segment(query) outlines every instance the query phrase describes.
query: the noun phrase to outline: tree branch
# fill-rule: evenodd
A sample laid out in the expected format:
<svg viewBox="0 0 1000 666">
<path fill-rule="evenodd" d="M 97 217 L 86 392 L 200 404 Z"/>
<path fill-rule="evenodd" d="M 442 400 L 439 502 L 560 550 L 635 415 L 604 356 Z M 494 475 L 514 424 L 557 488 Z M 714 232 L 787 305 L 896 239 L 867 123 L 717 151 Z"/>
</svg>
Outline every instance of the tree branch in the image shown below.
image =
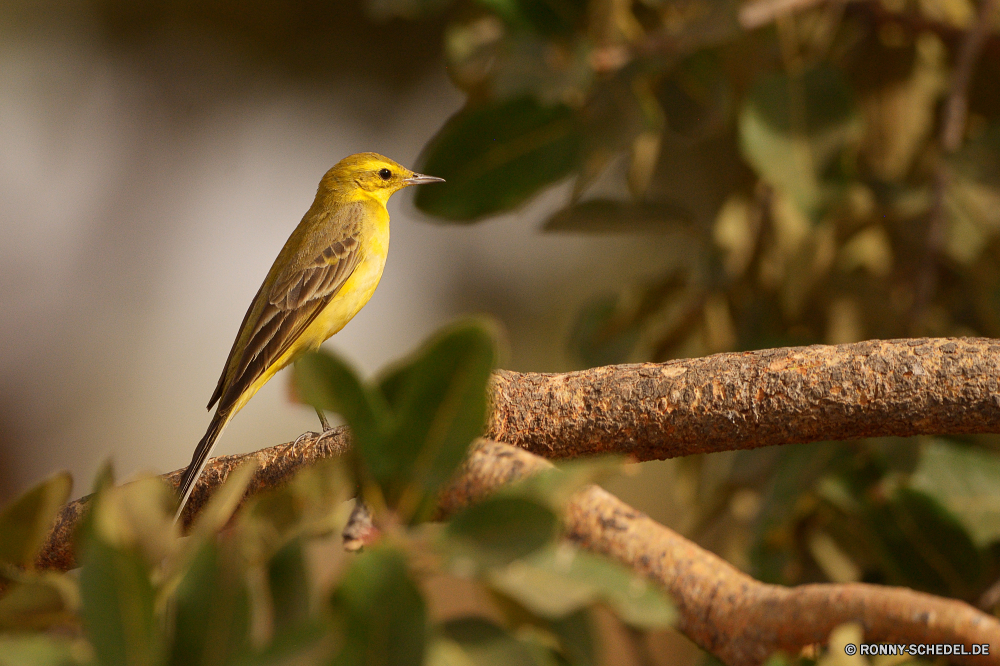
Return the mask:
<svg viewBox="0 0 1000 666">
<path fill-rule="evenodd" d="M 663 586 L 672 596 L 680 612 L 679 630 L 731 666 L 753 666 L 777 650 L 796 655 L 804 646 L 824 643 L 833 627 L 846 622 L 861 622 L 866 641 L 901 643 L 1000 644 L 1000 621 L 962 602 L 904 589 L 861 584 L 818 584 L 789 588 L 761 583 L 593 485 L 571 497 L 564 518 L 567 536 L 585 548 L 605 554 Z M 301 467 L 319 459 L 342 454 L 349 445 L 349 435 L 343 427 L 319 442 L 313 437 L 247 454 L 212 458 L 184 516 L 190 522 L 232 470 L 251 457 L 261 464 L 247 495 L 278 486 Z M 501 486 L 551 466 L 548 461 L 516 447 L 482 439 L 475 445 L 459 477 L 440 499 L 441 510 L 448 514 L 493 492 Z M 40 566 L 64 568 L 74 565 L 70 537 L 89 500 L 84 498 L 66 506 L 39 561 Z M 995 663 L 996 657 L 958 657 L 962 663 L 978 664 Z M 163 476 L 176 486 L 180 470 Z"/>
<path fill-rule="evenodd" d="M 861 437 L 1000 432 L 1000 341 L 985 339 L 929 339 L 925 338 L 731 353 L 653 364 L 611 366 L 564 374 L 496 372 L 491 387 L 492 413 L 486 435 L 552 459 L 604 453 L 625 453 L 644 460 L 764 446 Z M 346 451 L 350 434 L 342 427 L 316 443 L 315 437 L 254 452 L 211 459 L 183 514 L 186 525 L 233 469 L 251 455 L 260 463 L 249 492 L 274 486 L 305 464 Z M 40 568 L 65 570 L 74 567 L 71 536 L 85 506 L 85 498 L 65 506 L 37 563 Z M 176 486 L 182 469 L 164 476 Z"/>
<path fill-rule="evenodd" d="M 978 338 L 938 339 L 923 338 L 729 353 L 663 363 L 610 366 L 563 374 L 546 374 L 499 371 L 493 376 L 491 394 L 493 408 L 486 435 L 490 438 L 510 443 L 550 459 L 615 452 L 629 454 L 640 460 L 662 459 L 700 453 L 827 440 L 930 434 L 1000 433 L 1000 341 Z"/>
<path fill-rule="evenodd" d="M 590 486 L 571 498 L 564 517 L 568 537 L 589 550 L 603 553 L 660 584 L 672 595 L 680 614 L 679 629 L 696 643 L 731 666 L 755 666 L 778 650 L 795 655 L 805 646 L 825 643 L 832 629 L 846 622 L 859 622 L 864 628 L 865 642 L 912 643 L 984 643 L 996 646 L 1000 641 L 1000 621 L 963 602 L 901 588 L 861 584 L 811 584 L 791 588 L 760 583 L 713 554 L 625 504 L 597 486 Z M 483 439 L 471 454 L 460 478 L 441 500 L 442 510 L 454 511 L 505 484 L 549 466 L 547 461 L 515 447 Z M 974 664 L 998 663 L 996 655 L 985 657 L 959 656 L 958 662 Z"/>
</svg>

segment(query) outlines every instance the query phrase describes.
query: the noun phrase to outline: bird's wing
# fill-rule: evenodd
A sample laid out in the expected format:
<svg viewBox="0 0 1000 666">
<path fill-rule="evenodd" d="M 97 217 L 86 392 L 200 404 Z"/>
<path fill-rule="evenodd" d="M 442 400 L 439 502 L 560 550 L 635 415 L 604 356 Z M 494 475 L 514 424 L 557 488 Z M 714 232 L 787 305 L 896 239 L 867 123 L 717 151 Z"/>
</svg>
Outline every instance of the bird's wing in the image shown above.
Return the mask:
<svg viewBox="0 0 1000 666">
<path fill-rule="evenodd" d="M 211 402 L 209 408 L 218 400 L 220 412 L 227 412 L 244 392 L 273 364 L 279 359 L 340 290 L 360 261 L 360 224 L 344 224 L 345 233 L 319 252 L 313 260 L 288 269 L 279 274 L 269 290 L 262 286 L 249 309 Z"/>
</svg>

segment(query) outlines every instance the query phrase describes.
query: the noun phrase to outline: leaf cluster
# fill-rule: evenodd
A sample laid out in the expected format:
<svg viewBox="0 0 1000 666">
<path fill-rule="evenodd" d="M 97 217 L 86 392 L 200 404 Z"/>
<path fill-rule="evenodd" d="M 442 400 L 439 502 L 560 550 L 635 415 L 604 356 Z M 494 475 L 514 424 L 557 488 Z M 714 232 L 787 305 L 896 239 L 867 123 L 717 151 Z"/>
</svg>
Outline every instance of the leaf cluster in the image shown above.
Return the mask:
<svg viewBox="0 0 1000 666">
<path fill-rule="evenodd" d="M 914 336 L 1000 336 L 1000 63 L 995 16 L 967 90 L 952 90 L 958 52 L 979 11 L 973 0 L 933 0 L 860 3 L 812 2 L 783 8 L 766 0 L 564 1 L 480 0 L 453 15 L 444 39 L 450 74 L 468 100 L 425 147 L 422 169 L 448 178 L 447 185 L 418 192 L 417 205 L 441 223 L 473 224 L 512 210 L 558 182 L 572 183 L 565 205 L 541 224 L 544 233 L 643 234 L 664 251 L 643 280 L 594 295 L 580 309 L 566 340 L 582 366 L 694 356 L 715 352 Z M 659 495 L 673 497 L 675 525 L 770 582 L 861 581 L 904 585 L 996 607 L 1000 574 L 995 437 L 956 441 L 828 443 L 685 460 L 673 465 Z M 959 93 L 969 110 L 957 149 L 944 143 L 944 108 Z M 774 8 L 772 20 L 754 18 Z"/>
<path fill-rule="evenodd" d="M 594 664 L 597 647 L 590 614 L 597 605 L 609 608 L 631 627 L 653 628 L 672 624 L 675 611 L 662 593 L 623 568 L 560 539 L 560 507 L 575 490 L 608 468 L 607 462 L 542 475 L 475 504 L 444 521 L 431 521 L 436 497 L 452 477 L 485 423 L 487 382 L 496 357 L 493 327 L 474 319 L 447 328 L 412 355 L 369 383 L 336 357 L 321 353 L 302 360 L 295 371 L 298 393 L 318 407 L 340 412 L 352 427 L 355 447 L 347 459 L 326 461 L 301 471 L 286 487 L 242 501 L 256 462 L 236 469 L 182 538 L 172 516 L 177 498 L 160 478 L 146 478 L 116 487 L 109 467 L 100 475 L 78 538 L 80 569 L 66 574 L 37 571 L 32 566 L 54 517 L 71 490 L 69 477 L 61 473 L 41 483 L 0 512 L 0 665 L 10 665 L 327 664 L 333 665 L 480 664 Z M 430 602 L 433 580 L 462 578 L 490 602 L 478 613 L 442 616 Z M 344 554 L 339 538 L 357 487 L 381 535 L 357 554 Z"/>
</svg>

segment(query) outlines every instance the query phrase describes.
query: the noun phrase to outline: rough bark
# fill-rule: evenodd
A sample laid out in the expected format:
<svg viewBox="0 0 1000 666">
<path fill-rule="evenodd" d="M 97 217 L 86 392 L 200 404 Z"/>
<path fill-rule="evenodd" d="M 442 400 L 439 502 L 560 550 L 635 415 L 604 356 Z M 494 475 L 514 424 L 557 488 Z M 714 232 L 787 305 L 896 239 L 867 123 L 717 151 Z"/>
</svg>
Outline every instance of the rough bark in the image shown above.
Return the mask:
<svg viewBox="0 0 1000 666">
<path fill-rule="evenodd" d="M 486 435 L 552 459 L 611 452 L 630 454 L 639 460 L 660 459 L 709 452 L 838 439 L 927 434 L 1000 433 L 1000 341 L 980 338 L 936 339 L 922 338 L 730 353 L 668 362 L 610 366 L 563 374 L 496 372 L 491 393 L 493 408 Z"/>
<path fill-rule="evenodd" d="M 552 458 L 614 451 L 645 459 L 818 440 L 894 435 L 1000 432 L 1000 343 L 981 339 L 916 339 L 746 352 L 656 364 L 616 366 L 558 375 L 497 372 L 492 382 L 490 434 Z M 874 642 L 1000 644 L 1000 622 L 962 602 L 901 589 L 866 585 L 812 585 L 789 588 L 762 584 L 594 486 L 574 497 L 565 516 L 568 535 L 586 547 L 606 554 L 661 583 L 673 596 L 681 612 L 681 629 L 697 643 L 733 666 L 757 664 L 776 649 L 794 653 L 806 645 L 824 642 L 834 625 L 857 620 L 865 628 L 866 640 Z M 260 464 L 248 494 L 279 485 L 304 464 L 345 452 L 350 434 L 342 427 L 319 440 L 314 436 L 248 454 L 212 459 L 194 493 L 183 518 L 189 523 L 232 470 L 251 456 Z M 458 479 L 441 499 L 442 510 L 453 510 L 549 463 L 527 451 L 494 442 L 481 442 Z M 65 506 L 37 563 L 42 568 L 68 569 L 75 565 L 71 538 L 87 504 L 86 498 Z M 969 663 L 1000 663 L 996 654 L 986 658 L 961 657 Z M 176 486 L 180 470 L 164 476 Z"/>
</svg>

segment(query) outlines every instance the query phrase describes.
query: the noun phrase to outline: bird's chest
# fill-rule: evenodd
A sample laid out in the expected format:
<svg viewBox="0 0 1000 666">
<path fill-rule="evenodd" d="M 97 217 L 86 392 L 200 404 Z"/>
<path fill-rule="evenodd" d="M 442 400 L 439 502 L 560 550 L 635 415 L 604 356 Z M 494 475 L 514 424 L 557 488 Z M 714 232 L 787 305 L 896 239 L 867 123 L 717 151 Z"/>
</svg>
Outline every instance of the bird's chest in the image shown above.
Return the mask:
<svg viewBox="0 0 1000 666">
<path fill-rule="evenodd" d="M 320 339 L 314 344 L 318 344 L 343 328 L 364 306 L 370 299 L 379 283 L 384 269 L 389 245 L 389 228 L 387 214 L 383 224 L 381 219 L 375 223 L 362 243 L 362 255 L 359 263 L 343 286 L 317 319 L 314 329 Z"/>
</svg>

